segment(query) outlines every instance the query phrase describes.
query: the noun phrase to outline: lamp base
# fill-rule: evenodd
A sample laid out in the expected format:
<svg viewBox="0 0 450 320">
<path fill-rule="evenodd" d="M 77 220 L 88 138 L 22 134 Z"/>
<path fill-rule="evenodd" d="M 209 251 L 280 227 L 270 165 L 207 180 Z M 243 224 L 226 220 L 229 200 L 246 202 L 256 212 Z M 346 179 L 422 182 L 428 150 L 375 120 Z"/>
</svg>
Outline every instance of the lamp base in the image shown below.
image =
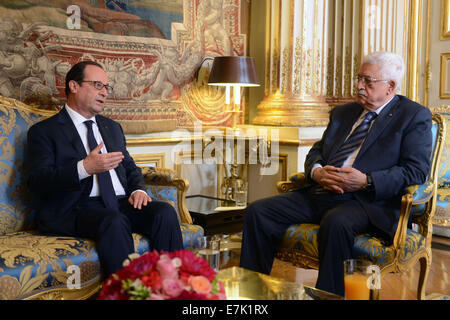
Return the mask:
<svg viewBox="0 0 450 320">
<path fill-rule="evenodd" d="M 244 112 L 240 110 L 232 110 L 230 111 L 226 111 L 227 113 L 231 113 L 232 115 L 232 127 L 234 130 L 237 126 L 237 122 L 238 114 Z"/>
</svg>

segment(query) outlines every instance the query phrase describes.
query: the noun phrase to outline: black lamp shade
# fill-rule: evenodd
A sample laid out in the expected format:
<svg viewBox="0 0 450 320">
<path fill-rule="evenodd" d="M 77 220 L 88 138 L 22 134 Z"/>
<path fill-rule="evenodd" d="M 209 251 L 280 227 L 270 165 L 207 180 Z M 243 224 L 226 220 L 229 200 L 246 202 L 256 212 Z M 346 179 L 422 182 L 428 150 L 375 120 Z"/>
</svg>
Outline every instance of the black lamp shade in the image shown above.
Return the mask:
<svg viewBox="0 0 450 320">
<path fill-rule="evenodd" d="M 228 85 L 251 86 L 259 86 L 254 61 L 254 59 L 250 57 L 230 56 L 223 56 L 219 57 L 215 57 L 213 63 L 209 78 L 208 85 L 226 86 Z"/>
</svg>

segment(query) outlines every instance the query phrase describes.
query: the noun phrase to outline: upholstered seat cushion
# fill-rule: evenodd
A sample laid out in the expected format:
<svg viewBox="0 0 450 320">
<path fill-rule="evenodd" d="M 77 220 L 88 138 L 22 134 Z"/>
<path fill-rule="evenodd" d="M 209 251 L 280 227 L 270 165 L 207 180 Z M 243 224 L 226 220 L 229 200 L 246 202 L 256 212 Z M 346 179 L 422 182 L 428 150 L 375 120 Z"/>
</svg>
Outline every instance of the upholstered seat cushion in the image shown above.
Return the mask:
<svg viewBox="0 0 450 320">
<path fill-rule="evenodd" d="M 279 245 L 279 249 L 296 250 L 316 258 L 318 257 L 318 246 L 317 237 L 319 229 L 319 225 L 313 224 L 301 224 L 299 225 L 291 225 L 288 229 Z M 364 258 L 372 261 L 379 265 L 384 265 L 392 261 L 394 257 L 394 250 L 381 239 L 367 235 L 360 235 L 356 237 L 353 249 L 353 256 L 359 258 Z M 408 229 L 405 244 L 400 256 L 401 262 L 406 262 L 409 258 L 421 248 L 424 248 L 425 238 L 418 233 Z"/>
<path fill-rule="evenodd" d="M 450 223 L 450 189 L 439 189 L 437 190 L 437 194 L 436 209 L 435 218 L 439 219 L 448 220 Z"/>
<path fill-rule="evenodd" d="M 309 255 L 314 257 L 318 257 L 318 245 L 317 238 L 319 227 L 319 225 L 313 224 L 301 224 L 299 225 L 291 225 L 286 232 L 279 246 L 280 248 L 287 249 L 293 249 L 298 250 L 304 252 Z"/>
<path fill-rule="evenodd" d="M 391 262 L 394 257 L 394 250 L 392 247 L 388 246 L 380 239 L 369 235 L 360 235 L 355 240 L 355 244 L 353 248 L 354 257 L 365 258 L 372 261 L 381 266 Z M 400 253 L 399 258 L 402 263 L 406 262 L 420 250 L 425 250 L 425 243 L 426 239 L 421 234 L 410 229 L 407 229 L 406 235 L 405 244 Z"/>
<path fill-rule="evenodd" d="M 101 277 L 99 261 L 94 242 L 83 238 L 41 235 L 35 232 L 21 232 L 0 236 L 0 300 L 22 298 L 42 292 L 57 288 L 66 288 L 68 278 L 73 274 L 72 270 L 67 271 L 69 266 L 74 265 L 80 267 L 80 286 L 83 287 L 100 281 Z M 195 225 L 181 224 L 184 248 L 192 247 L 196 238 L 203 235 L 202 227 Z M 149 250 L 149 241 L 140 234 L 132 234 L 136 250 L 139 254 L 143 254 Z"/>
</svg>

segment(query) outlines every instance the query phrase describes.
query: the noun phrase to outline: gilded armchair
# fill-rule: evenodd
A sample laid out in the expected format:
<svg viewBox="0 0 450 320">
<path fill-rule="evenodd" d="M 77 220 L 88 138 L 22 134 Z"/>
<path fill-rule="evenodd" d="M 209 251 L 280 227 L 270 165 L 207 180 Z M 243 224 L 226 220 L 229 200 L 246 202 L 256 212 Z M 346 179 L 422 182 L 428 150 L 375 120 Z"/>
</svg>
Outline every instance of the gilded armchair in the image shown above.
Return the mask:
<svg viewBox="0 0 450 320">
<path fill-rule="evenodd" d="M 436 205 L 438 175 L 441 155 L 446 128 L 445 122 L 441 114 L 433 113 L 433 138 L 432 165 L 428 181 L 421 185 L 409 186 L 402 198 L 400 219 L 392 244 L 388 245 L 381 239 L 369 234 L 363 234 L 356 237 L 353 249 L 354 256 L 369 260 L 380 267 L 381 277 L 389 272 L 401 273 L 412 268 L 419 260 L 420 270 L 417 298 L 424 299 L 427 280 L 432 258 L 431 251 L 432 224 Z M 276 257 L 282 260 L 290 262 L 299 267 L 318 269 L 318 249 L 317 236 L 320 225 L 310 224 L 301 224 L 299 225 L 291 225 L 286 232 L 278 248 Z M 277 184 L 278 192 L 285 192 L 300 187 L 306 183 L 306 179 L 303 173 L 295 173 L 290 176 L 289 181 L 282 181 Z M 408 219 L 411 214 L 416 228 L 408 228 Z"/>
<path fill-rule="evenodd" d="M 440 166 L 438 177 L 436 208 L 436 212 L 433 218 L 433 234 L 450 237 L 450 164 L 450 129 L 446 133 L 445 140 L 441 157 Z M 450 122 L 450 105 L 443 105 L 436 107 L 430 109 L 434 112 L 437 112 L 441 114 L 447 126 Z"/>
<path fill-rule="evenodd" d="M 87 239 L 64 236 L 44 235 L 35 230 L 33 220 L 34 216 L 26 186 L 28 168 L 25 159 L 26 130 L 33 124 L 56 113 L 51 111 L 37 109 L 13 99 L 0 97 L 0 269 L 0 300 L 7 299 L 85 299 L 96 293 L 101 285 L 101 270 L 94 242 Z M 155 169 L 143 168 L 147 189 L 152 198 L 164 200 L 173 204 L 177 211 L 183 237 L 184 247 L 192 246 L 195 238 L 203 235 L 203 229 L 199 226 L 194 225 L 185 204 L 185 194 L 189 185 L 187 181 L 176 176 L 175 171 L 166 169 Z M 143 254 L 149 250 L 148 239 L 138 234 L 132 234 L 138 254 Z"/>
</svg>

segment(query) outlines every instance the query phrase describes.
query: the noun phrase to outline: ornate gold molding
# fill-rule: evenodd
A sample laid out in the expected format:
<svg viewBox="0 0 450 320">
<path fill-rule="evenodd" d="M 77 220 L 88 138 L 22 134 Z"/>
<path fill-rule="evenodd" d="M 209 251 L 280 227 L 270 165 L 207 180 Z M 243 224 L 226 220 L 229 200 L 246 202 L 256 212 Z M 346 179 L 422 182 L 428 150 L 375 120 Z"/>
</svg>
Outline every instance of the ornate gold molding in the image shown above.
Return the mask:
<svg viewBox="0 0 450 320">
<path fill-rule="evenodd" d="M 100 290 L 102 285 L 101 281 L 98 279 L 91 283 L 79 289 L 58 288 L 49 290 L 34 294 L 24 299 L 26 300 L 85 300 L 91 297 Z"/>
<path fill-rule="evenodd" d="M 441 16 L 441 34 L 440 39 L 443 40 L 450 40 L 450 0 L 441 0 L 442 5 Z"/>
<path fill-rule="evenodd" d="M 154 164 L 154 167 L 163 168 L 165 167 L 165 154 L 163 153 L 152 153 L 150 154 L 131 154 L 131 155 L 135 162 L 138 166 L 147 164 L 149 163 Z"/>
<path fill-rule="evenodd" d="M 280 93 L 277 93 L 265 98 L 258 107 L 258 115 L 253 121 L 254 124 L 262 125 L 289 126 L 324 126 L 328 124 L 330 107 L 326 103 L 322 102 L 318 99 L 312 99 L 308 101 L 294 96 L 288 96 Z"/>
<path fill-rule="evenodd" d="M 440 98 L 443 99 L 450 99 L 450 75 L 448 71 L 449 69 L 450 71 L 450 53 L 445 53 L 441 54 L 441 66 L 440 75 L 441 73 L 440 82 Z"/>
<path fill-rule="evenodd" d="M 450 113 L 450 105 L 438 105 L 440 106 L 432 107 L 429 109 L 433 112 L 444 113 Z"/>
</svg>

